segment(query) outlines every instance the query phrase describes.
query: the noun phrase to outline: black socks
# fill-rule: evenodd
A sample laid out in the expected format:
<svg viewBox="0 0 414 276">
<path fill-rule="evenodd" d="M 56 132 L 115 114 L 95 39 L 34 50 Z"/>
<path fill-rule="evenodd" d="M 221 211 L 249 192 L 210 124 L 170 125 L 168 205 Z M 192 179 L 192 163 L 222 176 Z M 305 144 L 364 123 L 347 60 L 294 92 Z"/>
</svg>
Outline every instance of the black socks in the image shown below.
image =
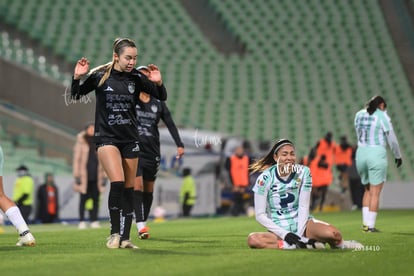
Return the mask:
<svg viewBox="0 0 414 276">
<path fill-rule="evenodd" d="M 120 215 L 122 200 L 122 196 L 124 188 L 125 182 L 121 181 L 117 181 L 119 182 L 111 182 L 111 185 L 108 200 L 108 204 L 110 220 L 111 228 L 110 233 L 112 234 L 116 233 L 120 233 Z"/>
<path fill-rule="evenodd" d="M 130 239 L 130 231 L 134 213 L 133 198 L 134 192 L 133 194 L 133 189 L 132 187 L 130 188 L 125 188 L 123 192 L 122 205 L 122 211 L 121 232 L 121 241 Z"/>
<path fill-rule="evenodd" d="M 144 215 L 144 221 L 147 221 L 149 215 L 153 200 L 153 192 L 143 192 L 143 197 Z"/>
</svg>

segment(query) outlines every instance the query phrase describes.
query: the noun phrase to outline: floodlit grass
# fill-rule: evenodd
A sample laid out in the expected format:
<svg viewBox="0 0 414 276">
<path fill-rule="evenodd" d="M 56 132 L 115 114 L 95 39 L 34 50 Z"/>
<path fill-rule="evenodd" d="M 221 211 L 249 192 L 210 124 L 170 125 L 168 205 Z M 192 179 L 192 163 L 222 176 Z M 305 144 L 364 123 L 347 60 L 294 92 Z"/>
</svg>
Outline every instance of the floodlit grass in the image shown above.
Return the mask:
<svg viewBox="0 0 414 276">
<path fill-rule="evenodd" d="M 414 210 L 381 210 L 378 216 L 377 227 L 383 232 L 379 233 L 361 233 L 361 223 L 360 212 L 320 213 L 314 217 L 329 222 L 338 227 L 345 238 L 357 240 L 365 245 L 364 250 L 255 250 L 247 248 L 246 237 L 250 232 L 264 230 L 253 218 L 237 217 L 178 219 L 159 223 L 149 222 L 151 238 L 143 241 L 137 240 L 135 227 L 131 235 L 133 242 L 139 246 L 140 250 L 122 249 L 106 249 L 105 244 L 109 231 L 109 224 L 103 223 L 103 229 L 94 229 L 78 230 L 76 225 L 32 225 L 31 229 L 37 240 L 37 246 L 32 248 L 19 248 L 14 245 L 17 239 L 17 234 L 12 226 L 3 227 L 6 233 L 0 234 L 0 272 L 1 276 L 12 275 L 188 275 L 296 275 L 302 274 L 319 275 L 411 275 L 414 268 Z"/>
</svg>

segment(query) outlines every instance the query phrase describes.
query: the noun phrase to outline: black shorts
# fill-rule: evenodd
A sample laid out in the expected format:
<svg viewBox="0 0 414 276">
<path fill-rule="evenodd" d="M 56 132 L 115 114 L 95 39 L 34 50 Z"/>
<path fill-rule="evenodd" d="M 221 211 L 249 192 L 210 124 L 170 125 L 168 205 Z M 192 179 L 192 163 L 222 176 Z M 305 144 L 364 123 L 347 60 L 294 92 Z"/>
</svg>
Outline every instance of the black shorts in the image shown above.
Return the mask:
<svg viewBox="0 0 414 276">
<path fill-rule="evenodd" d="M 157 173 L 159 169 L 160 161 L 159 163 L 159 158 L 156 158 L 152 160 L 144 158 L 140 158 L 138 163 L 138 167 L 136 176 L 142 176 L 143 180 L 150 181 L 155 181 L 156 179 Z"/>
<path fill-rule="evenodd" d="M 96 145 L 96 149 L 103 146 L 111 145 L 116 147 L 119 149 L 122 158 L 131 159 L 138 158 L 139 150 L 140 152 L 139 142 L 118 143 L 115 142 L 106 142 L 102 143 L 97 143 Z"/>
</svg>

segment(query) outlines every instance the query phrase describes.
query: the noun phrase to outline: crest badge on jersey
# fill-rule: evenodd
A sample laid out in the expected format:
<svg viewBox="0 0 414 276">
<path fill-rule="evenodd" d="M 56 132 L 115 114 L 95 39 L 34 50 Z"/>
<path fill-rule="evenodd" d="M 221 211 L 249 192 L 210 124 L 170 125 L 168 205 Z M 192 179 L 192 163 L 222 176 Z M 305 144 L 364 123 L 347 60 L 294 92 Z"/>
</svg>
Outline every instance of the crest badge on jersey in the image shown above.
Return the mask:
<svg viewBox="0 0 414 276">
<path fill-rule="evenodd" d="M 128 90 L 131 94 L 135 92 L 135 83 L 133 82 L 129 82 L 128 85 Z"/>
<path fill-rule="evenodd" d="M 158 110 L 157 106 L 155 105 L 151 105 L 151 108 L 152 112 L 156 113 Z"/>
<path fill-rule="evenodd" d="M 302 181 L 302 179 L 298 177 L 297 179 L 296 177 L 295 183 L 296 181 L 295 185 L 295 189 L 296 188 L 300 189 Z"/>
</svg>

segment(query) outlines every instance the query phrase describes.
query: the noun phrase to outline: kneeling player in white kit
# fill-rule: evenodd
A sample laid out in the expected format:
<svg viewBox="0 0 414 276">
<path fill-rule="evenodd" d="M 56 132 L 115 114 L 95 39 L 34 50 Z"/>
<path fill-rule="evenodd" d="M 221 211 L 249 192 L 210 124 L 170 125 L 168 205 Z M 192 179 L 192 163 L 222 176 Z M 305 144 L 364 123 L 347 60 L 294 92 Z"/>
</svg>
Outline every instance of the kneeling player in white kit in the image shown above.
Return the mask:
<svg viewBox="0 0 414 276">
<path fill-rule="evenodd" d="M 250 248 L 256 248 L 293 249 L 300 248 L 325 248 L 325 243 L 329 244 L 331 248 L 353 249 L 364 247 L 356 241 L 344 241 L 340 232 L 337 228 L 327 223 L 314 219 L 309 213 L 310 199 L 312 184 L 312 178 L 309 168 L 305 166 L 296 164 L 295 148 L 292 142 L 286 139 L 280 139 L 274 145 L 269 153 L 264 157 L 255 162 L 251 167 L 254 172 L 262 172 L 257 179 L 253 189 L 254 193 L 255 213 L 257 221 L 266 228 L 269 232 L 256 232 L 249 234 L 247 241 Z"/>
</svg>

